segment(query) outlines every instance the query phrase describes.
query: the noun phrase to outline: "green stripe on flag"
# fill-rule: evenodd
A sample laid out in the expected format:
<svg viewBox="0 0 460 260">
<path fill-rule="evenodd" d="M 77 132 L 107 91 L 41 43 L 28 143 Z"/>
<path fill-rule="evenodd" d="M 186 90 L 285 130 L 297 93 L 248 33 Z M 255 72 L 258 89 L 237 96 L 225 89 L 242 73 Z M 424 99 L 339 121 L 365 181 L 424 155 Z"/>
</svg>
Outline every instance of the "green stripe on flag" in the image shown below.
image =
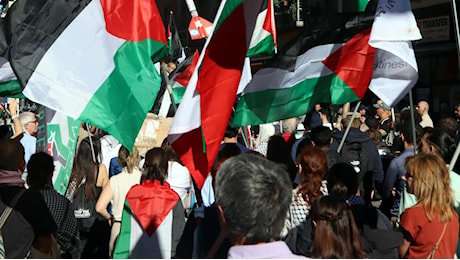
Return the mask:
<svg viewBox="0 0 460 260">
<path fill-rule="evenodd" d="M 25 97 L 22 92 L 22 90 L 17 80 L 12 80 L 6 82 L 0 83 L 0 97 L 20 98 L 25 98 Z"/>
<path fill-rule="evenodd" d="M 123 144 L 127 148 L 131 150 L 135 140 L 148 111 L 152 106 L 161 84 L 161 78 L 156 70 L 150 57 L 158 58 L 167 53 L 167 45 L 148 39 L 138 42 L 125 42 L 119 49 L 115 55 L 114 60 L 115 66 L 114 70 L 110 75 L 94 94 L 84 109 L 79 118 L 82 121 L 93 124 L 108 132 Z"/>
<path fill-rule="evenodd" d="M 282 119 L 303 115 L 314 107 L 315 104 L 322 103 L 342 104 L 344 99 L 348 102 L 359 100 L 355 93 L 338 77 L 334 73 L 320 78 L 306 79 L 289 88 L 277 89 L 270 89 L 258 92 L 251 93 L 247 93 L 241 97 L 235 112 L 234 126 L 256 125 L 271 122 Z"/>
<path fill-rule="evenodd" d="M 127 228 L 125 229 L 121 229 L 114 248 L 113 258 L 116 259 L 128 259 L 130 254 L 130 245 L 131 241 L 130 240 L 131 236 L 129 232 L 132 228 Z M 125 200 L 124 206 L 122 214 L 121 226 L 126 227 L 131 227 L 131 221 L 134 217 L 131 209 L 127 201 Z"/>
<path fill-rule="evenodd" d="M 215 26 L 214 32 L 216 32 L 219 28 L 222 23 L 230 16 L 237 7 L 243 4 L 244 0 L 227 0 L 224 7 L 223 7 L 221 15 L 220 14 L 219 19 L 217 22 Z"/>
<path fill-rule="evenodd" d="M 270 35 L 269 35 L 261 41 L 255 46 L 249 49 L 247 55 L 245 56 L 250 57 L 252 57 L 256 55 L 263 54 L 268 54 L 268 55 L 272 53 L 274 49 L 274 44 L 273 37 Z"/>
<path fill-rule="evenodd" d="M 176 87 L 172 88 L 172 90 L 173 95 L 174 99 L 174 100 L 176 104 L 181 102 L 181 101 L 186 89 L 185 87 Z"/>
</svg>

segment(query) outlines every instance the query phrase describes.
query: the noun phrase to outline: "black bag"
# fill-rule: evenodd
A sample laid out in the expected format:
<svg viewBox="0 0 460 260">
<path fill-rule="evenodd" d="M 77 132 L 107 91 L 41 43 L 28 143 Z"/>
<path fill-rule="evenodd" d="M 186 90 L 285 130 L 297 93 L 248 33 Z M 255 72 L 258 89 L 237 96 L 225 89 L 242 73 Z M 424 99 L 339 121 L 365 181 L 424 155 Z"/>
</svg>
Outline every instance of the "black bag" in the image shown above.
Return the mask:
<svg viewBox="0 0 460 260">
<path fill-rule="evenodd" d="M 96 197 L 90 200 L 86 200 L 85 191 L 85 184 L 83 184 L 77 189 L 77 193 L 72 203 L 72 208 L 74 212 L 74 215 L 77 220 L 77 223 L 80 231 L 86 233 L 90 232 L 95 222 L 98 217 L 98 215 L 95 209 L 96 203 Z"/>
<path fill-rule="evenodd" d="M 306 220 L 297 226 L 292 228 L 288 233 L 284 240 L 292 252 L 294 254 L 298 255 L 302 255 L 308 257 L 311 255 L 310 250 L 313 243 L 314 235 L 313 224 L 311 218 L 308 216 Z"/>
</svg>

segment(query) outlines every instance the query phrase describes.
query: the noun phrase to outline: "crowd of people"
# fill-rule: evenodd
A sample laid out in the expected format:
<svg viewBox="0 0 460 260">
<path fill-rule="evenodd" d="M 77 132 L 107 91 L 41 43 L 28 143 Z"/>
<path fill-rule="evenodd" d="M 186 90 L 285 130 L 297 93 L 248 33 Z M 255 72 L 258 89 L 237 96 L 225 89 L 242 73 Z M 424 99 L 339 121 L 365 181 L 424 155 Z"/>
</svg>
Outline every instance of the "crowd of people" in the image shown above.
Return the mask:
<svg viewBox="0 0 460 260">
<path fill-rule="evenodd" d="M 435 125 L 430 117 L 428 101 L 421 100 L 413 111 L 406 108 L 396 111 L 378 99 L 370 108 L 362 105 L 355 108 L 346 105 L 338 111 L 332 111 L 329 104 L 318 104 L 308 115 L 250 127 L 251 138 L 241 138 L 242 128 L 233 127 L 230 120 L 211 171 L 200 189 L 187 169 L 166 139 L 160 145 L 142 153 L 136 146 L 128 150 L 107 133 L 99 134 L 81 131 L 66 192 L 60 195 L 53 187 L 54 162 L 52 156 L 35 150 L 36 116 L 28 111 L 17 115 L 17 103 L 13 101 L 9 107 L 14 134 L 3 134 L 0 143 L 0 242 L 0 255 L 10 258 L 271 258 L 455 258 L 460 251 L 459 236 L 460 188 L 460 162 L 451 164 L 459 138 L 460 113 L 455 113 L 459 118 L 444 117 Z"/>
</svg>

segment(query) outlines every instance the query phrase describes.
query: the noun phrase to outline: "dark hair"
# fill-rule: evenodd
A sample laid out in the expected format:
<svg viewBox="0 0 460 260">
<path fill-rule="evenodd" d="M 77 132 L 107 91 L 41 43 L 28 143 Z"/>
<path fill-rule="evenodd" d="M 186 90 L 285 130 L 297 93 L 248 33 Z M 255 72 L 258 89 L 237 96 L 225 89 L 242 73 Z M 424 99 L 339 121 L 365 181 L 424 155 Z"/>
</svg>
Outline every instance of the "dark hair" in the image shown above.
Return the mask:
<svg viewBox="0 0 460 260">
<path fill-rule="evenodd" d="M 314 142 L 316 147 L 317 146 L 320 147 L 329 146 L 331 142 L 332 132 L 330 129 L 330 128 L 323 126 L 318 126 L 311 130 L 310 135 L 312 142 Z"/>
<path fill-rule="evenodd" d="M 15 171 L 19 169 L 25 165 L 24 158 L 24 154 L 25 154 L 23 145 L 17 140 L 12 140 L 8 138 L 0 139 L 0 169 L 7 170 Z"/>
<path fill-rule="evenodd" d="M 237 136 L 238 134 L 239 129 L 240 128 L 236 127 L 227 126 L 227 127 L 225 131 L 224 138 L 233 138 Z"/>
<path fill-rule="evenodd" d="M 440 119 L 437 124 L 437 128 L 446 132 L 451 138 L 455 139 L 457 132 L 457 123 L 455 119 L 451 117 L 446 117 L 441 119 Z"/>
<path fill-rule="evenodd" d="M 428 141 L 430 145 L 434 145 L 439 156 L 440 156 L 444 159 L 445 163 L 449 163 L 453 156 L 456 146 L 455 148 L 455 143 L 453 139 L 444 131 L 440 129 L 435 128 L 432 133 L 428 138 L 427 141 Z"/>
<path fill-rule="evenodd" d="M 289 146 L 282 136 L 278 135 L 274 135 L 269 138 L 267 149 L 267 153 L 266 158 L 271 161 L 283 165 L 288 173 L 292 182 L 297 174 L 297 169 L 295 163 L 290 155 L 290 151 Z"/>
<path fill-rule="evenodd" d="M 228 228 L 228 235 L 234 241 L 240 241 L 245 237 L 245 244 L 255 244 L 261 242 L 268 242 L 278 238 L 283 227 L 287 212 L 291 202 L 292 193 L 291 184 L 287 173 L 279 165 L 259 156 L 248 154 L 240 154 L 226 160 L 221 166 L 216 175 L 215 188 L 215 196 L 216 202 L 222 209 L 226 224 Z"/>
<path fill-rule="evenodd" d="M 49 181 L 53 174 L 55 168 L 54 164 L 53 157 L 44 152 L 39 152 L 32 155 L 31 156 L 28 162 L 27 167 L 28 174 L 27 175 L 27 181 L 28 185 L 32 188 L 40 188 L 46 185 Z"/>
<path fill-rule="evenodd" d="M 218 151 L 218 153 L 217 157 L 219 161 L 222 160 L 227 159 L 242 153 L 241 152 L 240 148 L 237 145 L 236 143 L 225 143 L 222 148 Z"/>
<path fill-rule="evenodd" d="M 344 162 L 340 162 L 333 165 L 329 170 L 327 176 L 327 185 L 329 194 L 338 197 L 345 199 L 349 198 L 350 196 L 355 195 L 358 189 L 358 175 L 355 170 L 350 164 Z"/>
<path fill-rule="evenodd" d="M 407 142 L 409 144 L 413 144 L 413 130 L 411 122 L 404 122 L 401 126 L 401 133 L 404 137 L 406 143 Z M 422 129 L 420 125 L 419 124 L 415 124 L 415 131 L 416 143 L 419 143 L 421 139 L 422 135 Z"/>
<path fill-rule="evenodd" d="M 144 172 L 141 178 L 141 183 L 147 180 L 153 181 L 158 179 L 162 185 L 167 177 L 168 164 L 168 160 L 167 160 L 165 151 L 160 148 L 156 147 L 147 151 L 145 155 Z"/>
<path fill-rule="evenodd" d="M 327 163 L 327 157 L 325 153 L 320 148 L 311 146 L 304 149 L 300 155 L 298 159 L 301 166 L 301 170 L 300 175 L 301 183 L 299 184 L 298 193 L 301 194 L 305 201 L 307 201 L 311 204 L 313 201 L 322 196 L 321 190 L 323 178 L 326 173 L 328 168 Z"/>
<path fill-rule="evenodd" d="M 173 161 L 177 162 L 183 166 L 184 166 L 183 162 L 182 162 L 169 142 L 167 138 L 165 138 L 162 143 L 161 146 L 161 147 L 165 152 L 166 159 L 169 161 Z"/>
<path fill-rule="evenodd" d="M 96 181 L 96 173 L 101 162 L 101 151 L 100 140 L 94 136 L 90 136 L 83 139 L 78 147 L 75 157 L 71 175 L 69 179 L 69 184 L 73 181 L 75 181 L 76 186 L 77 190 L 84 178 L 85 180 L 85 198 L 88 200 L 95 198 L 97 196 L 95 187 Z M 95 160 L 93 159 L 92 150 L 94 150 Z M 91 149 L 90 139 L 90 137 L 93 147 Z M 74 192 L 74 198 L 77 194 L 77 192 Z M 72 185 L 68 185 L 68 188 Z"/>
<path fill-rule="evenodd" d="M 324 196 L 314 202 L 311 208 L 310 212 L 312 220 L 316 222 L 315 233 L 311 250 L 313 258 L 367 258 L 360 241 L 359 233 L 355 223 L 353 215 L 349 205 L 342 199 L 332 196 Z"/>
</svg>

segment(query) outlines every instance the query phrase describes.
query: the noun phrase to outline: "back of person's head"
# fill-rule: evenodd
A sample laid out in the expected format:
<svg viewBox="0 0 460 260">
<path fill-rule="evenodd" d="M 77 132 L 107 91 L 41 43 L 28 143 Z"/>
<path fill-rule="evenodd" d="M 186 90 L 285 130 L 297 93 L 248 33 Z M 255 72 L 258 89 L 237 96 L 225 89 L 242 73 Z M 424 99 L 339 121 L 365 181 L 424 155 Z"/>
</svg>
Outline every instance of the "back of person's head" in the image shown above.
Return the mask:
<svg viewBox="0 0 460 260">
<path fill-rule="evenodd" d="M 297 129 L 298 121 L 297 117 L 293 117 L 295 118 L 290 118 L 282 120 L 282 129 L 283 133 L 295 133 L 295 132 Z"/>
<path fill-rule="evenodd" d="M 342 120 L 342 123 L 345 129 L 348 125 L 351 121 L 351 127 L 356 128 L 360 128 L 360 127 L 362 123 L 360 119 L 360 114 L 358 113 L 348 112 L 350 113 L 346 113 Z"/>
<path fill-rule="evenodd" d="M 325 153 L 319 148 L 312 146 L 305 148 L 299 156 L 298 159 L 298 165 L 300 165 L 300 178 L 301 182 L 299 186 L 298 191 L 303 197 L 307 201 L 312 202 L 321 196 L 322 196 L 321 190 L 323 178 L 326 173 L 328 168 L 327 163 L 327 157 Z"/>
<path fill-rule="evenodd" d="M 310 135 L 312 141 L 315 145 L 316 146 L 320 147 L 329 146 L 331 142 L 332 132 L 329 127 L 322 126 L 318 126 L 311 130 Z"/>
<path fill-rule="evenodd" d="M 313 258 L 367 258 L 360 241 L 358 229 L 357 229 L 352 212 L 348 204 L 343 199 L 332 196 L 324 196 L 314 202 L 310 212 L 312 220 L 316 223 L 314 240 L 311 248 Z"/>
<path fill-rule="evenodd" d="M 443 158 L 445 162 L 445 163 L 449 163 L 452 158 L 455 151 L 456 146 L 454 140 L 444 131 L 440 129 L 435 128 L 432 133 L 428 138 L 428 143 L 434 147 L 437 154 Z"/>
<path fill-rule="evenodd" d="M 139 153 L 136 147 L 133 147 L 132 152 L 129 151 L 126 147 L 122 146 L 121 146 L 119 150 L 118 157 L 119 162 L 122 167 L 124 168 L 126 167 L 128 173 L 132 173 L 134 169 L 138 164 L 139 160 Z"/>
<path fill-rule="evenodd" d="M 291 185 L 287 172 L 276 164 L 261 157 L 250 154 L 241 154 L 225 161 L 221 166 L 216 175 L 215 188 L 215 195 L 216 203 L 223 212 L 223 221 L 227 228 L 229 237 L 234 243 L 238 242 L 246 244 L 256 244 L 260 242 L 269 242 L 278 237 L 282 229 L 291 201 L 292 192 Z"/>
<path fill-rule="evenodd" d="M 411 122 L 411 112 L 410 108 L 405 108 L 407 109 L 402 109 L 400 112 L 400 123 L 403 124 L 406 122 Z M 413 110 L 413 114 L 415 123 L 417 125 L 422 121 L 421 116 L 416 110 Z"/>
<path fill-rule="evenodd" d="M 327 174 L 327 180 L 328 194 L 345 199 L 349 198 L 351 196 L 356 194 L 358 189 L 358 175 L 355 170 L 350 164 L 344 162 L 340 162 L 333 165 L 329 170 Z"/>
<path fill-rule="evenodd" d="M 51 180 L 55 168 L 53 158 L 48 154 L 44 152 L 39 152 L 32 155 L 31 156 L 27 164 L 27 181 L 28 185 L 32 188 L 40 188 L 51 182 Z"/>
<path fill-rule="evenodd" d="M 409 144 L 414 144 L 413 140 L 414 134 L 414 130 L 415 132 L 415 135 L 416 143 L 419 143 L 422 136 L 422 129 L 420 125 L 418 124 L 415 125 L 415 130 L 413 128 L 411 122 L 404 122 L 401 126 L 401 133 L 404 137 L 405 142 Z"/>
<path fill-rule="evenodd" d="M 450 185 L 450 177 L 448 169 L 445 163 L 441 157 L 435 154 L 426 154 L 421 153 L 407 158 L 405 166 L 407 171 L 406 176 L 407 182 L 412 177 L 412 187 L 408 184 L 408 191 L 414 194 L 420 204 L 424 207 L 427 218 L 431 221 L 435 216 L 435 211 L 437 211 L 439 220 L 443 222 L 452 220 L 452 212 L 451 210 L 454 206 L 453 192 Z"/>
<path fill-rule="evenodd" d="M 230 125 L 228 125 L 224 134 L 224 138 L 233 138 L 237 137 L 239 129 L 238 127 L 233 127 Z"/>
<path fill-rule="evenodd" d="M 184 165 L 169 142 L 167 138 L 164 138 L 163 143 L 162 141 L 161 147 L 165 152 L 167 160 L 170 161 L 178 162 L 179 164 Z"/>
<path fill-rule="evenodd" d="M 25 163 L 24 158 L 24 148 L 19 141 L 13 140 L 8 138 L 0 140 L 0 169 L 13 171 L 20 170 L 24 170 Z"/>
<path fill-rule="evenodd" d="M 379 121 L 376 118 L 372 117 L 366 117 L 365 122 L 365 124 L 370 128 L 368 129 L 377 130 L 379 125 Z"/>
<path fill-rule="evenodd" d="M 217 157 L 219 161 L 222 160 L 227 159 L 231 157 L 235 156 L 241 153 L 241 151 L 237 144 L 235 143 L 226 143 L 219 151 Z"/>
<path fill-rule="evenodd" d="M 141 183 L 147 180 L 153 181 L 158 180 L 163 184 L 168 174 L 167 172 L 168 168 L 168 162 L 165 151 L 161 148 L 156 147 L 147 151 L 145 155 L 144 172 L 141 178 Z"/>
<path fill-rule="evenodd" d="M 274 135 L 270 137 L 267 147 L 267 154 L 266 158 L 271 161 L 284 165 L 284 166 L 290 175 L 292 180 L 294 180 L 296 172 L 296 168 L 295 163 L 290 155 L 290 151 L 289 146 L 282 136 L 278 135 Z"/>
<path fill-rule="evenodd" d="M 457 134 L 457 123 L 455 119 L 451 117 L 443 117 L 445 118 L 441 118 L 436 125 L 436 128 L 438 128 L 446 132 L 451 138 L 455 139 L 455 138 Z"/>
</svg>

